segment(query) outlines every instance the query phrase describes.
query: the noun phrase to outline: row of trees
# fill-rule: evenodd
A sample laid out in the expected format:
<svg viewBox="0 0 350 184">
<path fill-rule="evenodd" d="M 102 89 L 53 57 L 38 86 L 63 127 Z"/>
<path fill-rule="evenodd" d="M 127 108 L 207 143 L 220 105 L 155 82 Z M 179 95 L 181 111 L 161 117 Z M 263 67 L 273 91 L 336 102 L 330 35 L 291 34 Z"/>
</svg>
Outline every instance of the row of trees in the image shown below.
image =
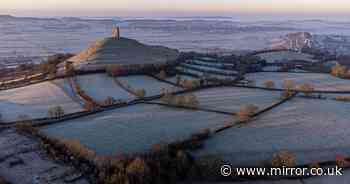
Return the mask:
<svg viewBox="0 0 350 184">
<path fill-rule="evenodd" d="M 335 100 L 340 101 L 346 102 L 350 102 L 350 96 L 337 96 L 335 99 Z"/>
<path fill-rule="evenodd" d="M 250 120 L 254 114 L 258 112 L 258 108 L 257 106 L 252 104 L 247 104 L 249 105 L 245 105 L 241 107 L 239 111 L 236 115 L 238 118 L 240 122 L 246 122 Z"/>
<path fill-rule="evenodd" d="M 292 80 L 284 80 L 283 83 L 283 89 L 285 89 L 284 96 L 286 97 L 290 96 L 293 91 L 296 90 L 297 90 L 303 93 L 307 96 L 309 96 L 313 93 L 315 89 L 314 88 L 311 84 L 307 83 L 305 83 L 296 87 L 296 85 L 294 81 Z M 275 84 L 272 80 L 268 80 L 264 82 L 264 87 L 268 88 L 273 89 L 275 88 Z"/>
<path fill-rule="evenodd" d="M 51 75 L 55 75 L 57 69 L 57 65 L 61 63 L 74 56 L 73 54 L 55 54 L 57 55 L 49 56 L 47 61 L 46 62 L 42 62 L 39 67 L 42 73 L 45 73 Z"/>
<path fill-rule="evenodd" d="M 183 106 L 191 107 L 195 108 L 198 107 L 199 103 L 199 102 L 196 96 L 191 93 L 182 95 L 173 95 L 171 91 L 169 90 L 162 90 L 162 94 L 163 94 L 162 98 L 160 100 L 165 103 L 170 105 Z"/>
<path fill-rule="evenodd" d="M 49 108 L 48 113 L 49 117 L 52 118 L 58 118 L 62 117 L 65 113 L 63 108 L 60 106 L 57 106 Z"/>
<path fill-rule="evenodd" d="M 342 65 L 338 63 L 333 67 L 332 67 L 331 71 L 331 75 L 336 76 L 334 77 L 345 78 L 350 78 L 350 73 L 349 69 L 345 66 Z"/>
<path fill-rule="evenodd" d="M 113 64 L 111 65 L 107 65 L 105 68 L 106 73 L 110 76 L 115 77 L 123 75 L 134 74 L 140 74 L 155 73 L 162 70 L 167 67 L 167 64 L 142 64 L 124 65 Z"/>
</svg>

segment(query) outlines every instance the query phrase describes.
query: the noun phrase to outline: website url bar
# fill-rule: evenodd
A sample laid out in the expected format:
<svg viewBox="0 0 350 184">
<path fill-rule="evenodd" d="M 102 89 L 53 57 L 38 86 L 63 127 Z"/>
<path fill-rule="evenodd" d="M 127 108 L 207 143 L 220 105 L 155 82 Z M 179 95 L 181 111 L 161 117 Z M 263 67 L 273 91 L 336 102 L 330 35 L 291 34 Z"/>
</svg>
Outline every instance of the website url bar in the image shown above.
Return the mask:
<svg viewBox="0 0 350 184">
<path fill-rule="evenodd" d="M 343 174 L 343 168 L 337 167 L 339 166 L 327 168 L 300 168 L 292 167 L 270 168 L 260 168 L 256 167 L 246 168 L 234 168 L 229 165 L 222 165 L 220 169 L 220 171 L 221 175 L 225 177 L 232 176 L 280 176 L 288 177 L 299 176 L 342 176 Z"/>
</svg>

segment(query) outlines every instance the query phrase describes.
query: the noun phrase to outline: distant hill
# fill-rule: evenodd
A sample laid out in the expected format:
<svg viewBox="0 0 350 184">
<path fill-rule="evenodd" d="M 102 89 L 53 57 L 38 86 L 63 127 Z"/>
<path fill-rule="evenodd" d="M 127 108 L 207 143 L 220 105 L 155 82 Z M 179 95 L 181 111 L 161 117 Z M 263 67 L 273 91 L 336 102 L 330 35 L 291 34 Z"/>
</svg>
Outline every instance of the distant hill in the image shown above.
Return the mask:
<svg viewBox="0 0 350 184">
<path fill-rule="evenodd" d="M 272 44 L 272 48 L 275 49 L 287 49 L 299 51 L 304 48 L 306 47 L 311 48 L 312 46 L 312 41 L 313 37 L 312 37 L 311 33 L 305 32 L 298 32 L 296 33 L 290 33 L 276 41 Z"/>
<path fill-rule="evenodd" d="M 179 55 L 178 50 L 172 49 L 166 47 L 160 46 L 151 46 L 143 44 L 135 40 L 126 38 L 114 39 L 116 38 L 105 38 L 94 43 L 88 48 L 68 60 L 69 61 L 74 63 L 74 65 L 87 64 L 119 64 L 123 65 L 132 64 L 144 64 L 159 63 L 163 63 L 176 60 Z"/>
<path fill-rule="evenodd" d="M 29 20 L 27 21 L 36 20 L 57 20 L 59 19 L 51 18 L 46 18 L 30 17 L 18 17 L 10 15 L 0 15 L 0 20 L 4 21 L 8 20 L 7 21 L 25 20 Z"/>
<path fill-rule="evenodd" d="M 299 32 L 295 33 L 291 33 L 273 41 L 273 43 L 271 46 L 272 49 L 287 49 L 299 51 L 306 48 L 314 49 L 326 52 L 337 55 L 350 55 L 350 37 L 341 35 L 321 35 L 313 34 L 306 32 Z"/>
<path fill-rule="evenodd" d="M 0 15 L 0 19 L 13 19 L 16 17 L 9 15 Z"/>
</svg>

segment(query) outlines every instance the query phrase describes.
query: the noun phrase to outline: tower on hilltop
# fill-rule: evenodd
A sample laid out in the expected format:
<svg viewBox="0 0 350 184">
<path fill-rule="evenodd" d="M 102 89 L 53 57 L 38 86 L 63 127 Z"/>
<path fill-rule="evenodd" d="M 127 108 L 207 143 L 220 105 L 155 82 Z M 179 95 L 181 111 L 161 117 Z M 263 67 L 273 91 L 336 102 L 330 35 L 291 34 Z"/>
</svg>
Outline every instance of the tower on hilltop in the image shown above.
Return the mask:
<svg viewBox="0 0 350 184">
<path fill-rule="evenodd" d="M 112 32 L 112 36 L 114 39 L 119 40 L 120 38 L 120 28 L 118 27 L 113 27 Z"/>
</svg>

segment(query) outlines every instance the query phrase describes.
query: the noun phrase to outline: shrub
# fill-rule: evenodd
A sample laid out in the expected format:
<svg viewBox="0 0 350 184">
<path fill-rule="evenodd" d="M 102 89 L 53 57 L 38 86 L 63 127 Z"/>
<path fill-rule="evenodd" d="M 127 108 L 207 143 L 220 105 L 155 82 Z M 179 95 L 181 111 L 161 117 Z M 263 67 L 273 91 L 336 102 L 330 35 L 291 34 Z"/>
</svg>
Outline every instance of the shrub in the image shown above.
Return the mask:
<svg viewBox="0 0 350 184">
<path fill-rule="evenodd" d="M 165 79 L 167 78 L 167 74 L 165 70 L 161 70 L 159 74 L 158 75 L 159 78 L 164 80 Z"/>
<path fill-rule="evenodd" d="M 350 102 L 350 96 L 338 96 L 334 99 L 338 101 Z"/>
<path fill-rule="evenodd" d="M 143 183 L 148 184 L 146 183 L 151 183 L 150 178 L 150 169 L 146 162 L 141 158 L 136 158 L 127 166 L 126 171 L 130 181 L 130 183 Z"/>
<path fill-rule="evenodd" d="M 106 71 L 109 76 L 114 77 L 115 77 L 121 74 L 122 72 L 122 70 L 119 66 L 115 65 L 110 65 L 106 67 Z"/>
<path fill-rule="evenodd" d="M 275 84 L 272 80 L 268 80 L 264 82 L 264 86 L 267 88 L 275 88 Z"/>
<path fill-rule="evenodd" d="M 172 99 L 173 101 L 174 96 L 171 92 L 170 90 L 166 89 L 163 88 L 161 94 L 162 92 L 162 96 L 160 100 L 165 103 L 170 104 L 171 104 Z"/>
<path fill-rule="evenodd" d="M 336 163 L 338 167 L 340 167 L 345 168 L 350 166 L 350 162 L 346 160 L 346 159 L 345 157 L 341 155 L 337 155 L 336 158 Z"/>
<path fill-rule="evenodd" d="M 300 85 L 298 88 L 299 91 L 303 92 L 306 96 L 310 96 L 314 90 L 313 86 L 307 83 Z"/>
<path fill-rule="evenodd" d="M 166 92 L 161 99 L 161 101 L 167 104 L 172 105 L 179 106 L 183 106 L 195 108 L 198 107 L 199 103 L 199 102 L 196 96 L 192 94 L 178 95 L 177 96 L 172 94 L 168 92 Z"/>
<path fill-rule="evenodd" d="M 296 159 L 295 155 L 289 152 L 285 151 L 281 151 L 273 155 L 272 161 L 271 163 L 273 167 L 284 167 L 282 166 L 288 167 L 292 167 L 296 166 Z"/>
<path fill-rule="evenodd" d="M 96 108 L 95 104 L 91 102 L 87 101 L 86 103 L 85 101 L 84 108 L 85 110 L 90 111 L 94 111 Z"/>
<path fill-rule="evenodd" d="M 176 75 L 176 84 L 179 85 L 180 85 L 182 80 L 180 75 Z"/>
<path fill-rule="evenodd" d="M 57 107 L 53 107 L 49 108 L 48 113 L 49 117 L 54 118 L 58 118 L 63 116 L 64 115 L 64 111 L 62 107 L 60 106 L 55 106 Z"/>
<path fill-rule="evenodd" d="M 198 80 L 189 80 L 185 79 L 181 81 L 180 84 L 183 88 L 188 89 L 194 89 L 198 87 L 200 87 L 200 81 Z"/>
<path fill-rule="evenodd" d="M 245 122 L 249 120 L 250 120 L 251 117 L 258 111 L 258 107 L 252 104 L 248 104 L 250 105 L 245 105 L 241 107 L 239 112 L 237 114 L 238 118 L 241 122 Z"/>
<path fill-rule="evenodd" d="M 87 148 L 78 141 L 76 140 L 71 140 L 64 139 L 60 140 L 60 143 L 64 145 L 69 153 L 75 156 L 76 157 L 85 158 L 92 161 L 93 160 L 95 159 L 96 155 L 97 154 L 93 151 Z"/>
<path fill-rule="evenodd" d="M 284 80 L 283 83 L 283 88 L 286 90 L 293 90 L 295 87 L 295 82 L 292 80 Z"/>
<path fill-rule="evenodd" d="M 144 98 L 146 94 L 146 93 L 145 89 L 141 89 L 134 91 L 135 95 L 140 98 Z"/>
<path fill-rule="evenodd" d="M 38 135 L 38 131 L 37 129 L 33 127 L 31 123 L 19 123 L 15 125 L 15 128 L 18 133 L 25 134 L 34 135 Z"/>
<path fill-rule="evenodd" d="M 333 67 L 332 67 L 331 71 L 331 75 L 335 76 L 336 77 L 344 77 L 347 72 L 347 70 L 348 70 L 346 66 L 342 66 L 342 65 L 338 63 Z"/>
<path fill-rule="evenodd" d="M 116 100 L 112 97 L 108 96 L 104 101 L 103 103 L 106 107 L 107 106 L 115 104 Z"/>
<path fill-rule="evenodd" d="M 197 107 L 199 105 L 199 101 L 197 99 L 195 95 L 191 94 L 189 94 L 182 96 L 183 99 L 183 105 L 191 107 Z M 177 98 L 181 98 L 181 96 L 179 97 Z"/>
<path fill-rule="evenodd" d="M 73 76 L 75 72 L 75 71 L 74 67 L 72 63 L 67 61 L 66 63 L 65 61 L 65 75 L 68 76 Z"/>
<path fill-rule="evenodd" d="M 293 91 L 288 90 L 284 90 L 281 94 L 281 98 L 284 99 L 291 97 L 294 93 Z"/>
</svg>

